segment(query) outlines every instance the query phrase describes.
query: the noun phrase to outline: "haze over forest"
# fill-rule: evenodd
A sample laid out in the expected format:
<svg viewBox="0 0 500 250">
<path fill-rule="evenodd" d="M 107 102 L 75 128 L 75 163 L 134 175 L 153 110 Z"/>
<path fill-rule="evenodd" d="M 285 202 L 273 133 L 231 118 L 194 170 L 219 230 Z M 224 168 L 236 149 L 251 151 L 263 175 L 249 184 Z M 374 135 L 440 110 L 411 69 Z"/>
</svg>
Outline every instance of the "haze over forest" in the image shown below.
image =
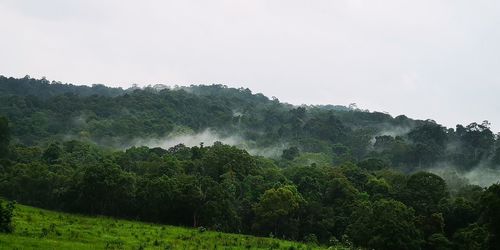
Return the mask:
<svg viewBox="0 0 500 250">
<path fill-rule="evenodd" d="M 434 172 L 445 178 L 463 178 L 475 185 L 488 186 L 500 180 L 500 158 L 499 135 L 490 129 L 491 125 L 487 120 L 448 128 L 437 123 L 433 120 L 416 120 L 402 115 L 394 117 L 386 113 L 361 109 L 354 104 L 348 106 L 338 105 L 303 105 L 297 106 L 280 102 L 276 96 L 271 98 L 244 88 L 231 88 L 224 85 L 196 85 L 186 86 L 156 84 L 140 88 L 136 86 L 126 89 L 94 85 L 90 87 L 64 84 L 60 82 L 26 77 L 17 79 L 0 76 L 2 95 L 7 97 L 3 107 L 14 126 L 14 137 L 19 143 L 35 144 L 56 138 L 64 140 L 88 140 L 103 146 L 120 149 L 126 149 L 132 146 L 160 147 L 166 149 L 182 144 L 191 147 L 204 143 L 208 145 L 220 142 L 247 150 L 250 154 L 279 159 L 286 148 L 295 147 L 304 152 L 320 153 L 338 163 L 349 160 L 355 162 L 381 153 L 391 164 L 405 172 L 413 172 L 423 170 Z M 38 112 L 17 106 L 13 100 L 35 97 L 42 98 Z M 394 150 L 395 139 L 405 141 L 409 147 L 403 156 L 382 154 Z M 328 145 L 346 147 L 348 154 L 342 156 L 336 155 Z M 29 134 L 32 124 L 38 124 L 42 126 Z M 60 101 L 59 95 L 65 96 L 69 93 L 73 94 Z M 64 102 L 57 108 L 52 102 Z M 107 112 L 100 110 L 104 101 Z M 198 101 L 192 103 L 188 102 L 193 98 Z M 128 102 L 131 97 L 137 102 Z M 184 117 L 181 121 L 173 117 Z M 182 107 L 178 102 L 186 102 Z M 174 97 L 180 99 L 172 101 Z"/>
</svg>

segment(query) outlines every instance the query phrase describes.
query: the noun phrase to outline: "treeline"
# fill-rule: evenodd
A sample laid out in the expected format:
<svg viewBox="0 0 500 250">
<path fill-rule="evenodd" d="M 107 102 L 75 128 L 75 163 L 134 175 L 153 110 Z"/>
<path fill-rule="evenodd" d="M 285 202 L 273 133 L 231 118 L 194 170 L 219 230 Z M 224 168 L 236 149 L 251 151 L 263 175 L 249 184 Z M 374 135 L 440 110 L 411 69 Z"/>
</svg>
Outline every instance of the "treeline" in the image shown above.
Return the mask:
<svg viewBox="0 0 500 250">
<path fill-rule="evenodd" d="M 177 131 L 196 133 L 209 128 L 222 135 L 237 135 L 259 147 L 271 147 L 275 145 L 287 145 L 298 148 L 300 152 L 318 154 L 336 164 L 346 161 L 358 162 L 366 158 L 378 158 L 388 162 L 394 167 L 407 172 L 422 170 L 444 162 L 463 170 L 469 170 L 479 165 L 492 168 L 500 168 L 500 138 L 491 131 L 488 121 L 457 126 L 453 129 L 442 126 L 431 120 L 414 120 L 402 115 L 394 117 L 384 113 L 361 110 L 354 105 L 348 107 L 338 106 L 294 106 L 280 102 L 275 98 L 270 99 L 261 94 L 254 94 L 248 89 L 235 89 L 221 85 L 180 87 L 170 88 L 156 85 L 141 89 L 133 88 L 125 90 L 109 88 L 102 85 L 90 87 L 51 83 L 44 79 L 38 80 L 27 77 L 20 79 L 0 77 L 0 113 L 11 121 L 14 142 L 26 145 L 47 145 L 52 141 L 61 141 L 71 139 L 96 143 L 111 148 L 132 146 L 135 139 L 159 138 Z"/>
<path fill-rule="evenodd" d="M 246 151 L 219 143 L 189 147 L 178 145 L 169 149 L 140 147 L 133 147 L 124 151 L 107 150 L 95 145 L 77 141 L 54 142 L 45 147 L 9 145 L 7 120 L 1 118 L 0 131 L 2 153 L 0 163 L 0 195 L 8 199 L 35 206 L 58 210 L 94 215 L 104 215 L 177 225 L 206 228 L 228 232 L 252 234 L 325 244 L 355 246 L 378 249 L 498 249 L 500 236 L 500 185 L 496 184 L 486 189 L 470 184 L 452 192 L 443 179 L 436 175 L 424 172 L 407 175 L 391 170 L 384 160 L 370 158 L 354 164 L 347 161 L 338 165 L 296 164 L 301 154 L 295 148 L 288 149 L 279 161 L 249 155 Z"/>
<path fill-rule="evenodd" d="M 87 86 L 80 86 L 69 84 L 65 84 L 55 81 L 50 81 L 45 78 L 37 79 L 32 78 L 28 75 L 23 78 L 18 79 L 10 77 L 8 78 L 4 76 L 0 75 L 0 92 L 1 96 L 17 95 L 18 96 L 37 96 L 38 98 L 45 99 L 59 95 L 68 94 L 66 93 L 76 94 L 82 96 L 100 95 L 107 96 L 117 96 L 125 93 L 126 91 L 120 88 L 113 88 L 100 84 L 93 84 L 91 87 Z"/>
</svg>

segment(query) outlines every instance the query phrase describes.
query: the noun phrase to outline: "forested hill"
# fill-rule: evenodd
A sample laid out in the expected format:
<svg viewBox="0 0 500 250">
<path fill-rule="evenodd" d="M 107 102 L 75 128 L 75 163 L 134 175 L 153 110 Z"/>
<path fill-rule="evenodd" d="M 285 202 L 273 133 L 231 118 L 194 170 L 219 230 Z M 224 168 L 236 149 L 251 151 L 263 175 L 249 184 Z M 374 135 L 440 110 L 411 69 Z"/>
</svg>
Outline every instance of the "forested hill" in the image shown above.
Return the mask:
<svg viewBox="0 0 500 250">
<path fill-rule="evenodd" d="M 424 121 L 358 109 L 354 106 L 293 106 L 248 90 L 231 88 L 222 85 L 179 87 L 156 85 L 144 88 L 112 89 L 104 86 L 84 87 L 60 84 L 50 84 L 45 80 L 0 78 L 0 197 L 37 207 L 91 215 L 102 215 L 221 231 L 274 237 L 330 246 L 369 249 L 496 249 L 500 246 L 500 177 L 500 138 L 490 130 L 488 122 L 475 123 L 448 128 L 429 120 Z M 28 230 L 11 223 L 15 204 L 0 202 L 0 231 L 29 235 Z M 42 236 L 67 237 L 57 234 L 56 225 L 41 231 Z M 437 173 L 446 169 L 454 169 L 448 173 Z"/>
<path fill-rule="evenodd" d="M 468 170 L 480 164 L 494 168 L 500 165 L 500 141 L 490 129 L 487 122 L 458 125 L 454 128 L 447 128 L 432 121 L 413 120 L 403 115 L 393 117 L 385 113 L 360 110 L 353 105 L 349 107 L 328 105 L 324 106 L 294 106 L 280 102 L 275 98 L 270 99 L 261 94 L 254 94 L 248 89 L 229 88 L 222 85 L 179 87 L 171 88 L 161 85 L 150 86 L 142 89 L 132 88 L 125 90 L 96 85 L 92 87 L 55 83 L 50 83 L 44 79 L 38 80 L 27 77 L 19 79 L 0 77 L 0 113 L 11 121 L 14 142 L 28 145 L 47 144 L 53 141 L 74 139 L 94 142 L 106 146 L 123 148 L 152 139 L 160 139 L 173 134 L 183 134 L 194 135 L 210 129 L 210 136 L 223 140 L 229 137 L 238 139 L 228 141 L 233 144 L 246 145 L 250 148 L 276 149 L 268 152 L 280 152 L 288 147 L 301 152 L 318 153 L 335 162 L 350 161 L 355 162 L 371 156 L 382 159 L 392 166 L 407 169 L 423 169 L 445 162 L 461 169 Z"/>
</svg>

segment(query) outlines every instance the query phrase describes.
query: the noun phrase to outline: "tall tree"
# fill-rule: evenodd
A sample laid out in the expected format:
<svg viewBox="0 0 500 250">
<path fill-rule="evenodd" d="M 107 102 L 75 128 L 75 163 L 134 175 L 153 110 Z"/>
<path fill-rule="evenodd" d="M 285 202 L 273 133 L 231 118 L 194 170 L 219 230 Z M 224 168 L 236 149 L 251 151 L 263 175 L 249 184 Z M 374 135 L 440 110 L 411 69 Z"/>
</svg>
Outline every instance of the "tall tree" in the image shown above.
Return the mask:
<svg viewBox="0 0 500 250">
<path fill-rule="evenodd" d="M 449 195 L 445 181 L 440 177 L 438 175 L 426 172 L 420 172 L 410 176 L 407 182 L 405 193 L 405 202 L 411 206 L 416 210 L 417 214 L 424 215 L 430 215 L 439 211 L 439 202 L 443 199 L 447 198 Z"/>
<path fill-rule="evenodd" d="M 298 210 L 300 206 L 304 201 L 300 194 L 294 186 L 287 185 L 282 187 L 274 188 L 265 191 L 260 200 L 255 207 L 255 211 L 257 218 L 257 222 L 256 227 L 262 230 L 271 230 L 276 235 L 290 235 L 290 228 L 285 227 L 289 225 L 294 215 Z"/>
<path fill-rule="evenodd" d="M 0 158 L 1 158 L 5 157 L 8 153 L 10 140 L 10 136 L 9 123 L 6 117 L 0 116 Z"/>
<path fill-rule="evenodd" d="M 489 239 L 489 243 L 490 249 L 500 249 L 500 188 L 500 184 L 494 184 L 485 191 L 481 197 L 480 203 L 482 212 L 482 219 L 486 222 L 488 227 L 490 228 L 491 236 Z"/>
<path fill-rule="evenodd" d="M 359 207 L 352 215 L 353 220 L 352 224 L 348 227 L 348 233 L 357 244 L 374 249 L 386 250 L 395 249 L 407 250 L 414 249 L 421 249 L 421 245 L 423 241 L 421 234 L 414 223 L 415 217 L 413 209 L 409 208 L 402 203 L 397 201 L 383 199 L 374 202 L 373 204 L 365 203 Z"/>
</svg>

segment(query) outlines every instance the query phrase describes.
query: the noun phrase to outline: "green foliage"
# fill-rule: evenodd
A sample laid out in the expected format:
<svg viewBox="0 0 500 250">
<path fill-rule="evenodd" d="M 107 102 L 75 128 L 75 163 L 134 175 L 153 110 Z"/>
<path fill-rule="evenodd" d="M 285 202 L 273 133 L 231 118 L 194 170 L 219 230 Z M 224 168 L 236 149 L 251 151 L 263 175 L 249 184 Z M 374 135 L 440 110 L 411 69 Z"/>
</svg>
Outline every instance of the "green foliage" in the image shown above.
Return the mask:
<svg viewBox="0 0 500 250">
<path fill-rule="evenodd" d="M 87 212 L 91 214 L 107 214 L 117 216 L 126 214 L 126 209 L 130 207 L 130 203 L 135 192 L 135 179 L 132 174 L 126 173 L 120 170 L 119 166 L 109 163 L 105 163 L 101 165 L 89 166 L 83 170 L 83 174 L 76 188 L 77 194 L 78 192 L 75 202 L 79 210 Z"/>
<path fill-rule="evenodd" d="M 434 250 L 449 250 L 453 249 L 452 246 L 452 244 L 444 235 L 440 234 L 434 234 L 428 237 L 428 244 L 427 249 Z"/>
<path fill-rule="evenodd" d="M 415 144 L 413 149 L 416 163 L 420 166 L 424 164 L 429 164 L 435 162 L 442 157 L 445 152 L 446 143 L 448 138 L 446 132 L 446 128 L 440 125 L 432 123 L 427 123 L 414 129 L 408 133 L 409 139 Z"/>
<path fill-rule="evenodd" d="M 296 107 L 266 97 L 261 94 L 254 94 L 248 89 L 236 89 L 221 85 L 168 88 L 164 86 L 150 86 L 143 89 L 131 88 L 126 90 L 110 88 L 100 85 L 90 87 L 69 85 L 26 77 L 19 79 L 0 77 L 0 111 L 10 120 L 12 140 L 28 145 L 39 145 L 70 138 L 86 141 L 92 141 L 104 146 L 115 147 L 132 146 L 137 138 L 156 138 L 168 135 L 176 135 L 180 131 L 198 132 L 210 129 L 224 135 L 237 135 L 254 146 L 294 145 L 300 152 L 327 154 L 335 164 L 373 157 L 388 160 L 386 165 L 414 170 L 445 161 L 451 162 L 467 170 L 482 162 L 491 166 L 498 166 L 500 144 L 490 129 L 487 121 L 480 124 L 472 123 L 466 126 L 458 125 L 455 130 L 447 129 L 431 120 L 412 120 L 405 116 L 392 117 L 387 114 L 339 106 L 304 106 Z M 283 155 L 288 160 L 296 158 L 295 148 Z"/>
<path fill-rule="evenodd" d="M 494 133 L 490 130 L 488 121 L 484 121 L 482 124 L 472 123 L 466 126 L 457 125 L 456 130 L 452 138 L 457 145 L 452 153 L 452 158 L 456 164 L 464 168 L 469 169 L 477 164 L 484 159 L 490 159 L 494 150 L 495 138 Z"/>
<path fill-rule="evenodd" d="M 0 232 L 6 233 L 10 233 L 13 232 L 14 228 L 12 222 L 13 214 L 15 206 L 14 202 L 4 202 L 4 201 L 0 199 Z"/>
<path fill-rule="evenodd" d="M 463 250 L 472 250 L 493 249 L 497 249 L 497 245 L 493 245 L 488 249 L 488 240 L 490 235 L 488 231 L 485 226 L 481 226 L 477 224 L 472 224 L 467 227 L 459 230 L 455 233 L 453 237 L 455 244 L 456 249 Z"/>
<path fill-rule="evenodd" d="M 439 211 L 438 210 L 439 202 L 443 199 L 448 197 L 448 193 L 445 181 L 440 177 L 434 174 L 425 172 L 420 172 L 410 176 L 407 182 L 406 189 L 406 199 L 407 203 L 411 205 L 415 209 L 418 214 L 428 215 Z"/>
<path fill-rule="evenodd" d="M 390 184 L 385 180 L 386 179 L 373 177 L 368 180 L 368 181 L 366 185 L 366 191 L 376 199 L 381 198 L 388 197 L 390 196 L 391 188 Z"/>
<path fill-rule="evenodd" d="M 423 240 L 421 234 L 414 223 L 415 217 L 413 209 L 409 208 L 402 203 L 397 201 L 381 199 L 372 203 L 368 202 L 361 204 L 352 215 L 354 222 L 348 227 L 348 233 L 355 243 L 375 249 L 420 249 Z"/>
<path fill-rule="evenodd" d="M 296 147 L 290 147 L 290 148 L 283 150 L 282 157 L 283 159 L 288 160 L 292 160 L 300 154 L 300 152 L 298 148 Z"/>
<path fill-rule="evenodd" d="M 254 208 L 257 218 L 256 225 L 253 226 L 264 232 L 271 229 L 274 235 L 284 235 L 289 234 L 295 229 L 285 228 L 282 227 L 292 227 L 293 219 L 301 205 L 304 201 L 302 197 L 295 187 L 296 186 L 287 185 L 280 187 L 266 190 Z"/>
<path fill-rule="evenodd" d="M 94 215 L 103 215 L 221 231 L 263 235 L 310 242 L 310 246 L 340 242 L 347 246 L 382 249 L 449 249 L 463 246 L 467 249 L 482 249 L 499 245 L 498 184 L 484 190 L 458 179 L 449 185 L 437 175 L 421 171 L 442 162 L 454 163 L 462 170 L 469 170 L 480 163 L 487 167 L 499 167 L 500 138 L 494 136 L 487 121 L 448 129 L 431 120 L 413 120 L 405 116 L 392 117 L 385 113 L 364 111 L 353 106 L 292 106 L 242 88 L 236 89 L 221 85 L 168 88 L 157 86 L 124 90 L 101 86 L 79 87 L 25 77 L 21 79 L 0 77 L 0 195 L 22 203 L 62 211 Z M 221 137 L 239 138 L 249 151 L 220 143 L 190 147 L 180 144 L 169 149 L 134 146 L 138 139 L 159 138 L 211 130 Z M 129 246 L 129 238 L 107 236 L 102 228 L 95 235 L 103 235 L 98 244 L 99 248 L 117 249 Z M 132 247 L 142 249 L 152 245 L 163 248 L 188 247 L 172 242 L 162 244 L 162 240 L 132 235 L 136 240 Z M 36 237 L 45 239 L 66 234 L 54 222 L 36 229 Z M 268 158 L 250 155 L 256 150 L 272 156 Z M 277 242 L 256 247 L 279 248 L 281 243 Z M 181 241 L 200 240 L 195 237 L 183 235 Z M 226 248 L 215 245 L 195 245 L 204 248 Z M 62 248 L 74 248 L 71 242 L 64 242 Z M 206 235 L 199 230 L 190 233 Z M 284 145 L 289 145 L 279 157 Z M 251 249 L 254 243 L 243 246 Z"/>
<path fill-rule="evenodd" d="M 458 229 L 467 227 L 468 225 L 473 223 L 477 221 L 479 217 L 479 212 L 478 205 L 474 202 L 469 200 L 462 197 L 459 197 L 451 201 L 448 200 L 441 205 L 441 209 L 439 209 L 443 211 L 444 218 L 446 222 L 445 226 L 445 230 L 446 234 L 450 236 L 454 234 Z"/>
<path fill-rule="evenodd" d="M 57 163 L 57 161 L 61 155 L 62 151 L 62 150 L 58 144 L 57 143 L 53 143 L 49 145 L 49 146 L 43 153 L 42 158 L 46 163 L 51 164 Z"/>
<path fill-rule="evenodd" d="M 388 164 L 384 160 L 376 158 L 370 158 L 359 162 L 358 165 L 360 168 L 365 169 L 371 171 L 375 171 L 383 169 L 388 167 Z"/>
<path fill-rule="evenodd" d="M 4 117 L 0 116 L 0 159 L 5 157 L 7 155 L 9 148 L 10 136 L 10 132 L 8 120 Z"/>
<path fill-rule="evenodd" d="M 465 187 L 457 191 L 454 197 L 449 196 L 446 185 L 442 179 L 430 173 L 419 173 L 408 176 L 386 169 L 368 171 L 351 162 L 335 167 L 327 164 L 325 158 L 321 164 L 302 164 L 300 159 L 322 160 L 326 156 L 318 152 L 302 154 L 284 168 L 278 168 L 273 160 L 249 155 L 246 151 L 216 142 L 213 146 L 187 147 L 180 145 L 167 150 L 156 148 L 136 147 L 121 151 L 110 151 L 84 142 L 70 141 L 61 144 L 50 144 L 45 148 L 17 146 L 11 148 L 11 161 L 0 174 L 0 194 L 10 199 L 47 208 L 96 215 L 106 215 L 230 232 L 248 233 L 268 236 L 271 232 L 275 237 L 329 244 L 331 239 L 342 239 L 343 244 L 349 245 L 352 240 L 356 245 L 381 249 L 395 248 L 405 241 L 411 242 L 409 249 L 419 246 L 442 248 L 447 246 L 446 240 L 440 235 L 453 236 L 453 245 L 456 240 L 471 241 L 462 229 L 466 228 L 472 223 L 487 222 L 486 218 L 494 219 L 495 195 L 494 188 L 481 199 L 483 219 L 479 220 L 479 200 L 475 197 L 482 196 L 483 190 L 470 187 Z M 39 233 L 45 237 L 58 233 L 49 227 Z M 46 157 L 53 148 L 57 153 L 57 157 Z M 109 241 L 108 247 L 117 246 L 117 242 Z M 495 230 L 494 224 L 488 222 L 490 230 Z M 419 211 L 415 217 L 413 209 Z"/>
<path fill-rule="evenodd" d="M 500 184 L 494 184 L 487 189 L 481 196 L 480 204 L 482 213 L 482 217 L 490 229 L 490 234 L 489 244 L 492 250 L 497 246 L 500 246 L 500 193 Z"/>
</svg>

